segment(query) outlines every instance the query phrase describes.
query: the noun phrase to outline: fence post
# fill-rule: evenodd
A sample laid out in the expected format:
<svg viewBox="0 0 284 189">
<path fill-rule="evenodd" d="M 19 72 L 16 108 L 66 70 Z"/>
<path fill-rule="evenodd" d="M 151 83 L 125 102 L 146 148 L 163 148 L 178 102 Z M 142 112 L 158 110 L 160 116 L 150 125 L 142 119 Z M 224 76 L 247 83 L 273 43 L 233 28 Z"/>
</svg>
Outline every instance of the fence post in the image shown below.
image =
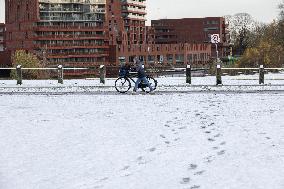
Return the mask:
<svg viewBox="0 0 284 189">
<path fill-rule="evenodd" d="M 219 64 L 217 64 L 216 77 L 216 85 L 222 85 L 222 79 L 221 75 L 222 75 L 221 65 Z"/>
<path fill-rule="evenodd" d="M 16 69 L 17 79 L 17 85 L 22 85 L 22 66 L 21 65 L 17 65 Z"/>
<path fill-rule="evenodd" d="M 63 66 L 62 65 L 58 65 L 58 83 L 63 84 Z"/>
<path fill-rule="evenodd" d="M 259 84 L 264 84 L 264 65 L 260 65 L 259 70 Z"/>
<path fill-rule="evenodd" d="M 100 73 L 100 83 L 106 84 L 105 83 L 106 70 L 104 65 L 100 65 L 99 71 Z"/>
<path fill-rule="evenodd" d="M 187 65 L 186 70 L 186 83 L 191 84 L 191 65 Z"/>
</svg>

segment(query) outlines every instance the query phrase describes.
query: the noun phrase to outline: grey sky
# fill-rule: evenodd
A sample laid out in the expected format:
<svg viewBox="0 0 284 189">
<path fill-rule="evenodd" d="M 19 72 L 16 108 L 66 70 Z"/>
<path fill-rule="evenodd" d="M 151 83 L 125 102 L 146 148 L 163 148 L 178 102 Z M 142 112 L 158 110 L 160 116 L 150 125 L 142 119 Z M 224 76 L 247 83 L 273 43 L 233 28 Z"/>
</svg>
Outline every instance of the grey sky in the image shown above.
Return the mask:
<svg viewBox="0 0 284 189">
<path fill-rule="evenodd" d="M 148 16 L 147 14 L 148 24 L 149 24 L 151 19 L 172 18 L 196 17 L 217 16 L 232 15 L 236 13 L 245 12 L 251 14 L 256 20 L 264 22 L 270 22 L 277 17 L 278 13 L 277 5 L 282 1 L 280 0 L 147 0 Z M 4 10 L 4 0 L 0 0 L 0 22 L 4 22 L 5 15 Z"/>
</svg>

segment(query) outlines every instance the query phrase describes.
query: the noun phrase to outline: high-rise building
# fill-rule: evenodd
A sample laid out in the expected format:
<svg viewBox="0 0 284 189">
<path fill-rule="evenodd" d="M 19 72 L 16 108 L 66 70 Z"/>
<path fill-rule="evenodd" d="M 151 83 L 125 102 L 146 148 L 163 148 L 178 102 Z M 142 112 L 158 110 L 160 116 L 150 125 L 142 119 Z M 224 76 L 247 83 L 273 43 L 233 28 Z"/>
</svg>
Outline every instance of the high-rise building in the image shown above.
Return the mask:
<svg viewBox="0 0 284 189">
<path fill-rule="evenodd" d="M 107 10 L 108 28 L 110 39 L 110 44 L 113 45 L 119 44 L 128 45 L 145 44 L 147 40 L 147 32 L 145 24 L 146 20 L 146 0 L 107 0 Z"/>
<path fill-rule="evenodd" d="M 47 66 L 53 66 L 61 64 L 67 67 L 79 66 L 84 67 L 95 66 L 103 62 L 107 62 L 109 54 L 108 37 L 106 33 L 106 27 L 105 23 L 106 15 L 106 0 L 20 0 L 6 0 L 6 44 L 7 50 L 14 51 L 18 49 L 23 49 L 35 53 L 44 60 L 46 60 Z"/>
</svg>

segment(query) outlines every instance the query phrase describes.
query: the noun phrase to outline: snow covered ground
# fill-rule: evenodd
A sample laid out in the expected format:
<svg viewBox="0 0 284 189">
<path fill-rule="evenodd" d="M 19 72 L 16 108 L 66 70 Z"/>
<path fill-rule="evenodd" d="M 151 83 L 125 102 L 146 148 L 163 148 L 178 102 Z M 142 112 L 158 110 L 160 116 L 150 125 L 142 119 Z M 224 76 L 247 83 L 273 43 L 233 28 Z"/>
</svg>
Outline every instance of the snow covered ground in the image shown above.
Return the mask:
<svg viewBox="0 0 284 189">
<path fill-rule="evenodd" d="M 21 94 L 8 95 L 4 93 L 0 93 L 0 189 L 139 189 L 284 189 L 284 93 L 280 90 L 275 92 L 249 93 L 216 93 L 212 92 L 184 93 L 175 92 L 169 93 L 159 93 L 152 95 L 115 95 L 111 93 L 85 94 L 37 95 L 29 94 L 25 95 Z M 166 86 L 168 82 L 174 86 L 184 85 L 184 78 L 160 78 L 159 82 L 164 85 L 161 90 L 167 90 Z M 65 88 L 72 87 L 72 82 L 82 85 L 89 82 L 92 87 L 95 80 L 79 81 L 65 81 Z M 2 91 L 10 87 L 15 91 L 16 84 L 1 80 Z M 240 76 L 229 80 L 253 85 L 258 80 L 241 80 Z M 27 81 L 26 85 L 35 87 L 42 86 L 43 82 Z M 56 80 L 54 84 L 46 83 L 45 87 L 52 85 L 57 86 Z M 278 84 L 283 81 L 278 80 Z M 204 80 L 209 78 L 200 78 Z"/>
</svg>

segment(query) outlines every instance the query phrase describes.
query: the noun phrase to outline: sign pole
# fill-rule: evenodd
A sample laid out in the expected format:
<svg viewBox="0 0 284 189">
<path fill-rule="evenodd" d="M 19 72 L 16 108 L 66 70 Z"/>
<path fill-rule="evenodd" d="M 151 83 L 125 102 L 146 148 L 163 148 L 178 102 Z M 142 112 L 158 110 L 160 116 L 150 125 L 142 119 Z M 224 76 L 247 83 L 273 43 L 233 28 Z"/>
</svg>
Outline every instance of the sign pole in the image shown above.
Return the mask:
<svg viewBox="0 0 284 189">
<path fill-rule="evenodd" d="M 216 48 L 216 61 L 218 64 L 219 56 L 218 47 L 218 43 L 220 43 L 221 42 L 220 37 L 220 35 L 218 34 L 212 34 L 211 37 L 211 43 L 214 43 Z"/>
<path fill-rule="evenodd" d="M 216 61 L 217 63 L 219 58 L 218 45 L 217 44 L 219 43 L 215 43 L 216 51 Z"/>
</svg>

